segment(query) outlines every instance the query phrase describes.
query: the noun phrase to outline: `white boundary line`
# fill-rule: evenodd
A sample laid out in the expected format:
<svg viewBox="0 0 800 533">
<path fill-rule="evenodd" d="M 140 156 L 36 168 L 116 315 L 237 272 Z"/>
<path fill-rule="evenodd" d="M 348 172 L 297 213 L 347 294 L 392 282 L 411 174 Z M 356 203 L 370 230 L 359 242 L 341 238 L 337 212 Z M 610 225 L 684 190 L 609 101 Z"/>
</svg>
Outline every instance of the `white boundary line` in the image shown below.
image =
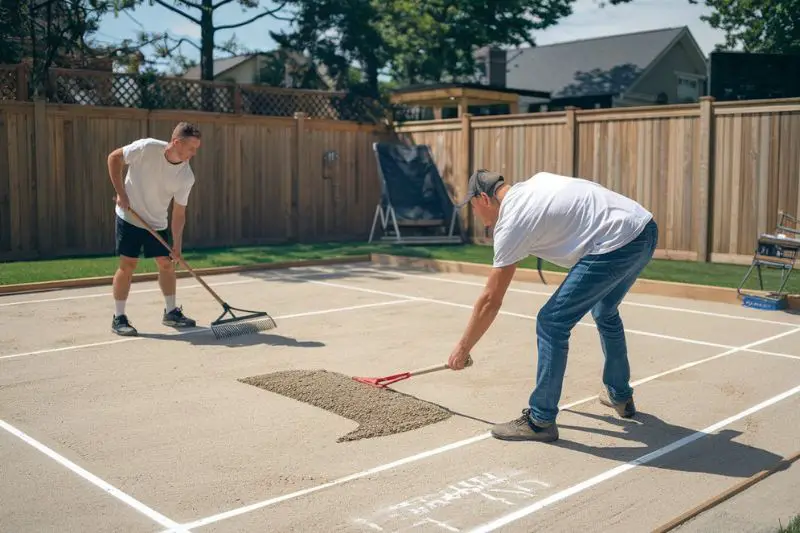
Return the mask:
<svg viewBox="0 0 800 533">
<path fill-rule="evenodd" d="M 26 443 L 49 457 L 107 493 L 163 526 L 167 527 L 176 532 L 187 532 L 187 530 L 174 521 L 161 514 L 74 463 L 5 421 L 0 419 L 0 428 L 17 437 Z"/>
<path fill-rule="evenodd" d="M 719 313 L 676 307 L 659 305 L 628 301 L 624 300 L 621 305 L 634 307 L 638 307 L 700 315 L 729 319 L 793 327 L 800 326 L 800 323 L 794 323 Z M 392 269 L 383 270 L 377 269 L 369 269 L 369 270 L 382 273 L 390 272 L 401 277 L 434 281 L 442 283 L 448 283 L 479 287 L 485 287 L 482 283 L 418 274 L 397 271 Z M 544 296 L 549 296 L 553 293 L 510 287 L 507 291 L 517 293 Z"/>
<path fill-rule="evenodd" d="M 532 504 L 480 526 L 470 530 L 471 533 L 486 533 L 532 514 L 542 509 L 617 476 L 638 466 L 645 464 L 674 451 L 739 420 L 775 404 L 800 392 L 800 385 L 793 388 L 723 420 L 636 459 L 611 469 Z"/>
<path fill-rule="evenodd" d="M 127 342 L 146 340 L 157 340 L 149 337 L 141 336 L 139 337 L 125 337 L 118 339 L 107 341 L 103 341 L 80 345 L 75 345 L 0 356 L 0 360 L 67 351 L 71 351 L 80 349 L 117 344 Z M 381 302 L 305 312 L 273 317 L 276 320 L 280 320 L 327 314 L 348 311 L 393 305 L 417 301 L 413 296 L 399 299 Z M 171 337 L 177 337 L 199 333 L 210 330 L 208 327 L 197 327 L 190 330 L 165 334 Z"/>
<path fill-rule="evenodd" d="M 342 284 L 311 279 L 304 277 L 295 276 L 295 278 L 310 283 L 368 293 L 399 298 L 413 298 L 419 301 L 473 310 L 474 305 L 463 304 L 442 300 L 423 297 L 417 297 L 404 294 Z M 633 334 L 698 345 L 727 349 L 739 349 L 735 346 L 722 344 L 643 331 L 625 327 L 625 332 Z M 799 360 L 800 356 L 752 349 L 745 349 L 742 351 Z M 498 314 L 536 321 L 536 317 L 520 313 L 500 310 Z M 596 323 L 580 321 L 577 325 L 596 329 Z M 798 324 L 791 324 L 792 327 L 798 327 Z"/>
<path fill-rule="evenodd" d="M 316 492 L 384 471 L 388 470 L 450 451 L 484 440 L 491 437 L 491 433 L 488 432 L 452 443 L 363 471 L 339 478 L 333 481 L 291 493 L 265 500 L 200 519 L 190 523 L 182 524 L 184 528 L 194 529 L 217 522 L 244 514 L 285 501 Z M 800 327 L 792 330 L 785 332 L 703 359 L 691 362 L 669 370 L 632 382 L 631 386 L 635 387 L 653 380 L 714 360 L 745 350 L 750 347 L 777 339 L 800 331 Z M 598 399 L 596 395 L 561 406 L 561 411 Z"/>
</svg>

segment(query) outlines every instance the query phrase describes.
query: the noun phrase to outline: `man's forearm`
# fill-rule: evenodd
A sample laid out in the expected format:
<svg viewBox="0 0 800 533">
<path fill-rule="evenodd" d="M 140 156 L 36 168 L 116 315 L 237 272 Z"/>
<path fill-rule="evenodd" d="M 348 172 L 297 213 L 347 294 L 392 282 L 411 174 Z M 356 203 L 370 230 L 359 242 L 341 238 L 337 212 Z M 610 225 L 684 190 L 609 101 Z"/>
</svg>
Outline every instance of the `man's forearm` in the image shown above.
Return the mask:
<svg viewBox="0 0 800 533">
<path fill-rule="evenodd" d="M 173 246 L 176 250 L 180 250 L 182 247 L 182 242 L 183 232 L 185 224 L 185 217 L 181 216 L 173 216 L 171 228 L 172 232 L 173 242 Z"/>
<path fill-rule="evenodd" d="M 500 307 L 500 303 L 496 298 L 492 298 L 491 294 L 484 292 L 477 300 L 473 308 L 473 312 L 466 329 L 458 345 L 464 350 L 468 352 L 473 348 L 488 329 L 498 314 Z"/>
</svg>

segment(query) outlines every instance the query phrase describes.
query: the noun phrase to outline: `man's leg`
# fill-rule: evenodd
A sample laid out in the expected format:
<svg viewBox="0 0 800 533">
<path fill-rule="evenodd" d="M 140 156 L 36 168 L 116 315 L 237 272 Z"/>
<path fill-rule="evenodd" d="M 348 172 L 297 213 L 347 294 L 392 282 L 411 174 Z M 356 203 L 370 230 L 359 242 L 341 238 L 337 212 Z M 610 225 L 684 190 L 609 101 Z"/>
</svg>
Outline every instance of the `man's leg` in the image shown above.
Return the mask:
<svg viewBox="0 0 800 533">
<path fill-rule="evenodd" d="M 491 432 L 496 439 L 508 440 L 555 441 L 558 437 L 558 430 L 555 423 L 567 361 L 569 339 L 574 326 L 599 301 L 614 287 L 615 280 L 607 261 L 601 256 L 589 256 L 577 263 L 569 272 L 566 278 L 538 313 L 536 322 L 538 354 L 536 385 L 529 399 L 529 407 L 523 410 L 521 417 L 506 423 L 495 425 Z"/>
<path fill-rule="evenodd" d="M 149 239 L 145 244 L 145 257 L 151 257 L 155 259 L 158 269 L 158 280 L 160 288 L 165 300 L 165 309 L 162 321 L 164 325 L 175 327 L 194 327 L 197 322 L 183 314 L 182 307 L 177 306 L 176 299 L 176 291 L 177 285 L 175 267 L 169 256 L 169 251 L 154 237 L 148 233 Z M 166 242 L 170 243 L 168 231 L 158 232 Z"/>
<path fill-rule="evenodd" d="M 584 316 L 613 291 L 626 279 L 629 271 L 640 271 L 646 263 L 644 250 L 655 247 L 653 236 L 653 227 L 649 226 L 634 241 L 621 249 L 605 255 L 588 256 L 580 261 L 571 269 L 566 278 L 537 315 L 537 335 L 538 357 L 536 385 L 529 399 L 529 408 L 524 410 L 521 417 L 508 423 L 495 426 L 491 433 L 497 438 L 511 440 L 554 440 L 558 438 L 558 432 L 555 424 L 567 361 L 569 339 L 573 328 Z"/>
<path fill-rule="evenodd" d="M 113 278 L 112 289 L 115 306 L 115 312 L 112 321 L 112 331 L 122 336 L 135 336 L 138 332 L 129 321 L 125 309 L 126 303 L 129 295 L 132 279 L 138 262 L 138 258 L 141 248 L 141 234 L 137 232 L 138 228 L 131 225 L 121 219 L 117 218 L 115 231 L 116 241 L 116 248 L 115 252 L 119 257 L 119 264 Z"/>
<path fill-rule="evenodd" d="M 630 367 L 623 323 L 619 314 L 618 307 L 644 268 L 651 259 L 657 245 L 658 235 L 657 225 L 653 221 L 643 231 L 636 240 L 613 254 L 617 254 L 620 262 L 624 262 L 629 258 L 630 268 L 623 273 L 620 281 L 615 288 L 592 308 L 592 316 L 597 326 L 605 359 L 603 374 L 604 389 L 600 392 L 600 402 L 614 408 L 621 417 L 632 417 L 635 413 L 635 406 L 633 400 L 633 391 L 630 385 Z"/>
</svg>

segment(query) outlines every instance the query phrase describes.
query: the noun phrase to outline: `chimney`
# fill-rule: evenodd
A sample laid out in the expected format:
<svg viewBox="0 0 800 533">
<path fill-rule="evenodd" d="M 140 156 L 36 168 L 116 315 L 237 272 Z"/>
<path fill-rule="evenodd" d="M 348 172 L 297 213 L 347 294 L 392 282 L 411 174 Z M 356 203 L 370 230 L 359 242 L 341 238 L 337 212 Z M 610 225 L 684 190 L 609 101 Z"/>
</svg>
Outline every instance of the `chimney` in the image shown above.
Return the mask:
<svg viewBox="0 0 800 533">
<path fill-rule="evenodd" d="M 506 66 L 507 62 L 505 50 L 494 48 L 490 48 L 486 59 L 487 63 L 486 67 L 488 82 L 491 85 L 506 87 Z"/>
</svg>

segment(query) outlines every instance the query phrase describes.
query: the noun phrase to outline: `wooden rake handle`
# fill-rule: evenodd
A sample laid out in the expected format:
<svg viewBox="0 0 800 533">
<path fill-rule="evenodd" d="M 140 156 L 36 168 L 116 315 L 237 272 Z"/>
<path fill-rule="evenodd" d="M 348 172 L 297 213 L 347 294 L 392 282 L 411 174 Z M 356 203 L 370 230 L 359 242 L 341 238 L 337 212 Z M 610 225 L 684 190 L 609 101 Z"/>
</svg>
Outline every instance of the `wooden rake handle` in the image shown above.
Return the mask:
<svg viewBox="0 0 800 533">
<path fill-rule="evenodd" d="M 442 370 L 451 369 L 446 362 L 441 364 L 435 365 L 415 370 L 409 371 L 408 374 L 412 376 L 416 376 Z M 465 368 L 469 367 L 474 363 L 470 355 L 465 363 Z"/>
<path fill-rule="evenodd" d="M 177 259 L 183 267 L 192 274 L 195 278 L 222 306 L 226 306 L 226 304 L 217 294 L 186 262 L 181 256 Z M 128 210 L 170 253 L 172 255 L 173 251 L 166 241 L 143 220 L 133 208 L 129 207 Z"/>
</svg>

